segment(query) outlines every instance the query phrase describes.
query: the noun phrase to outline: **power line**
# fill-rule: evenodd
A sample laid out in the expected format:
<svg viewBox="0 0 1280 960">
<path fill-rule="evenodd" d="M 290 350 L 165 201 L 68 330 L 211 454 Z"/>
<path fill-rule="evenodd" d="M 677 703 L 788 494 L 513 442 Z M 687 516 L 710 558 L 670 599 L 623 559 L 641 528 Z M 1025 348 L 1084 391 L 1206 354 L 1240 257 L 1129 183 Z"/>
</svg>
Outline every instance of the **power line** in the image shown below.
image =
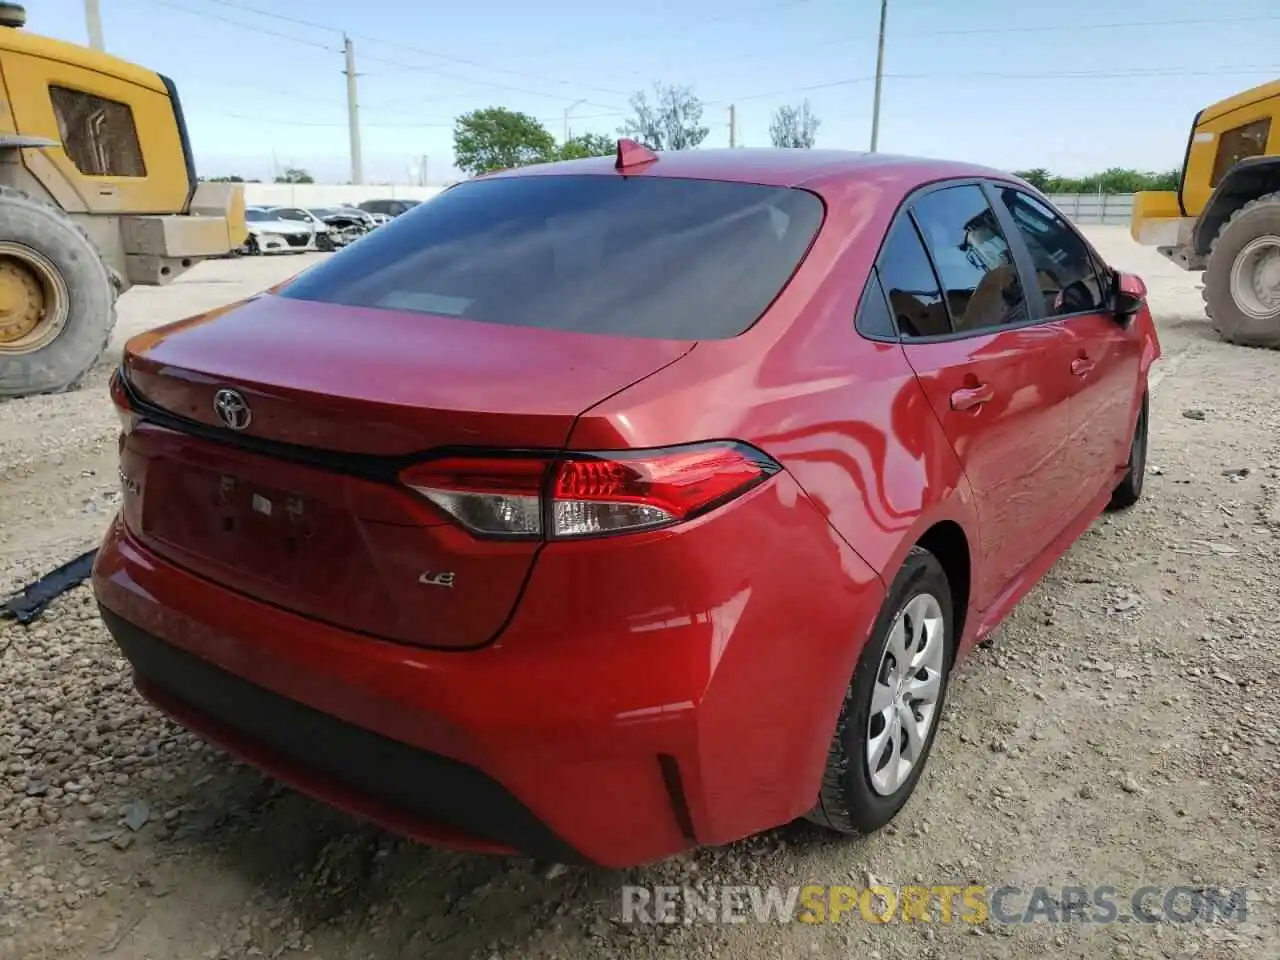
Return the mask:
<svg viewBox="0 0 1280 960">
<path fill-rule="evenodd" d="M 913 80 L 948 80 L 993 79 L 1041 80 L 1048 79 L 1109 79 L 1143 77 L 1177 77 L 1243 75 L 1268 75 L 1280 72 L 1280 65 L 1237 65 L 1232 67 L 1202 70 L 1188 70 L 1177 68 L 1134 69 L 1125 71 L 1074 71 L 1030 73 L 984 72 L 957 74 L 935 74 L 919 73 L 885 74 L 885 78 Z"/>
<path fill-rule="evenodd" d="M 425 49 L 398 41 L 366 34 L 350 33 L 352 38 L 423 54 L 449 62 L 472 66 L 491 71 L 553 82 L 559 84 L 568 84 L 618 95 L 627 95 L 623 92 L 580 84 L 576 82 L 551 78 L 544 74 L 537 74 Z M 757 7 L 704 17 L 682 23 L 682 28 L 751 17 L 761 13 L 790 8 L 814 2 L 814 0 L 781 0 Z M 341 34 L 342 30 L 322 23 L 276 13 L 234 0 L 204 0 L 206 2 L 237 9 L 286 22 Z M 541 56 L 547 53 L 580 46 L 584 41 L 575 40 L 524 52 L 524 56 Z"/>
<path fill-rule="evenodd" d="M 1031 27 L 970 28 L 955 30 L 923 31 L 903 35 L 916 37 L 1117 29 L 1136 27 L 1170 26 L 1279 21 L 1280 16 L 1264 15 L 1251 17 L 1129 21 L 1100 24 L 1065 24 Z M 886 78 L 908 80 L 937 79 L 1061 79 L 1101 77 L 1205 75 L 1173 70 L 1169 71 L 1071 72 L 1040 74 L 1011 74 L 994 72 L 965 75 L 913 74 L 886 74 Z M 569 81 L 486 64 L 368 35 L 352 35 L 359 38 L 482 69 L 534 78 L 557 85 L 600 90 L 625 95 L 622 91 L 587 86 Z M 444 73 L 437 65 L 409 63 L 365 53 L 361 58 L 409 71 L 441 73 L 451 78 L 493 89 L 499 89 L 552 99 L 562 95 L 515 85 Z M 281 31 L 275 31 L 167 0 L 155 0 L 160 5 L 248 30 L 334 53 L 342 53 L 340 49 L 317 41 Z M 232 0 L 204 0 L 211 3 L 308 28 L 341 34 L 341 30 L 326 24 L 265 10 Z M 859 77 L 729 99 L 749 100 L 863 82 L 873 78 Z M 756 12 L 793 7 L 812 0 L 786 0 L 754 9 Z M 793 48 L 788 47 L 734 54 L 730 59 L 762 56 Z M 610 115 L 621 115 L 626 112 L 611 104 L 587 100 L 590 105 L 611 111 Z M 713 22 L 732 19 L 753 11 L 739 11 L 694 22 Z M 839 39 L 808 44 L 794 49 L 810 49 L 849 41 Z M 430 98 L 429 102 L 472 96 L 471 90 L 445 97 Z M 400 126 L 408 128 L 425 124 L 411 122 L 402 124 L 372 124 L 376 126 Z M 378 109 L 392 104 L 385 103 L 367 108 Z M 1226 70 L 1212 73 L 1238 73 L 1242 71 Z M 729 100 L 706 101 L 718 105 Z"/>
<path fill-rule="evenodd" d="M 627 95 L 622 91 L 596 87 L 546 75 L 517 70 L 427 49 L 398 41 L 361 33 L 350 33 L 349 37 L 435 58 L 444 62 L 479 68 L 493 72 L 520 76 L 553 84 L 574 86 L 619 95 Z M 231 0 L 203 0 L 206 2 L 241 10 L 262 16 L 316 29 L 339 33 L 344 32 L 334 27 L 314 21 L 284 15 Z M 438 64 L 407 64 L 363 54 L 362 59 L 382 62 L 405 69 L 427 72 L 442 72 Z M 812 0 L 789 0 L 790 3 L 807 2 Z"/>
<path fill-rule="evenodd" d="M 1083 80 L 1146 77 L 1246 75 L 1269 75 L 1280 71 L 1280 65 L 1253 65 L 1240 67 L 1194 71 L 1167 68 L 1120 71 L 1091 71 L 1028 73 L 986 72 L 951 74 L 884 74 L 886 79 L 957 81 L 974 79 L 1061 80 Z M 821 90 L 874 81 L 874 75 L 863 75 L 801 86 L 796 86 L 728 98 L 701 101 L 703 106 L 713 106 Z M 279 120 L 274 118 L 250 116 L 236 113 L 219 112 L 215 115 L 274 125 L 328 128 L 346 126 L 343 122 L 325 121 Z M 456 119 L 433 117 L 415 121 L 387 123 L 361 123 L 366 127 L 393 129 L 452 128 Z M 576 117 L 578 121 L 625 116 L 626 110 L 611 111 Z M 563 116 L 536 117 L 539 123 L 559 122 Z"/>
<path fill-rule="evenodd" d="M 753 17 L 759 14 L 790 8 L 813 2 L 813 0 L 781 0 L 755 7 L 736 10 L 730 13 L 720 14 L 681 22 L 679 26 L 684 29 L 689 27 Z M 539 57 L 551 53 L 579 47 L 591 40 L 575 39 L 544 47 L 539 47 L 522 54 L 527 57 Z M 659 32 L 664 34 L 669 32 L 670 28 L 665 26 Z M 637 35 L 629 34 L 627 39 L 634 40 Z"/>
<path fill-rule="evenodd" d="M 335 53 L 343 53 L 342 49 L 279 31 L 274 31 L 206 11 L 190 8 L 169 0 L 154 0 L 159 4 L 194 15 L 204 17 L 255 32 L 283 39 Z M 445 74 L 451 78 L 491 88 L 506 90 L 552 99 L 560 99 L 563 95 L 514 85 L 449 74 Z M 400 61 L 363 53 L 362 59 L 391 65 L 404 70 L 441 73 L 434 65 L 420 64 L 407 64 Z M 256 10 L 264 15 L 322 29 L 332 29 L 312 22 Z M 222 3 L 248 10 L 252 9 L 224 0 L 205 0 L 209 2 Z M 595 106 L 616 110 L 615 105 L 589 101 Z M 572 81 L 556 80 L 551 82 L 569 85 L 574 85 Z M 429 51 L 419 51 L 433 56 Z"/>
<path fill-rule="evenodd" d="M 270 36 L 335 53 L 342 52 L 337 48 L 315 41 L 279 31 L 274 31 L 251 24 L 227 18 L 202 10 L 187 7 L 169 0 L 153 0 L 156 4 L 239 27 Z"/>
<path fill-rule="evenodd" d="M 352 34 L 354 38 L 406 51 L 439 58 L 449 62 L 514 76 L 527 78 L 546 83 L 624 96 L 626 92 L 611 88 L 605 88 L 579 82 L 495 66 L 468 59 L 448 56 L 414 46 L 360 34 Z M 442 72 L 436 64 L 418 65 L 399 64 L 403 69 L 438 73 Z M 468 77 L 458 77 L 473 82 L 480 82 Z M 395 63 L 389 59 L 381 62 Z M 457 74 L 445 74 L 450 77 Z"/>
<path fill-rule="evenodd" d="M 551 99 L 563 99 L 564 93 L 550 93 L 516 85 L 449 74 L 451 78 L 498 89 L 508 90 Z M 369 54 L 362 54 L 363 60 L 391 65 L 407 71 L 415 71 L 435 73 L 441 73 L 431 65 L 409 64 L 396 60 Z M 588 101 L 591 105 L 605 107 L 612 109 L 614 105 Z M 569 81 L 553 81 L 557 83 L 571 84 Z M 618 92 L 622 97 L 627 94 Z"/>
<path fill-rule="evenodd" d="M 303 102 L 329 107 L 333 107 L 338 103 L 340 98 L 336 95 L 332 97 L 325 97 L 317 96 L 312 93 L 287 89 L 273 88 L 265 88 L 257 83 L 224 78 L 218 78 L 217 83 L 218 88 L 229 87 L 239 90 L 253 91 L 257 96 L 270 96 L 286 98 L 292 101 Z M 183 96 L 184 102 L 188 99 L 189 94 L 184 92 Z M 196 97 L 200 96 L 197 91 Z"/>
<path fill-rule="evenodd" d="M 231 118 L 276 126 L 327 128 L 346 127 L 348 123 L 336 121 L 281 120 L 269 117 L 253 116 L 238 113 L 221 111 L 203 111 L 207 115 Z M 419 121 L 411 122 L 377 123 L 361 122 L 361 128 L 409 129 L 432 128 L 453 128 L 457 119 L 430 118 Z M 574 121 L 611 118 L 625 115 L 626 111 L 618 110 L 605 113 L 593 114 L 574 117 Z M 540 123 L 559 122 L 564 118 L 560 115 L 534 118 Z"/>
<path fill-rule="evenodd" d="M 904 32 L 898 35 L 904 37 L 954 36 L 984 34 L 1004 34 L 1042 32 L 1093 31 L 1118 29 L 1202 25 L 1215 25 L 1259 22 L 1280 21 L 1280 15 L 1259 15 L 1243 17 L 1148 20 L 1087 24 L 1061 24 L 1038 26 L 986 27 Z"/>
<path fill-rule="evenodd" d="M 213 3 L 223 6 L 242 10 L 280 21 L 311 28 L 329 31 L 339 35 L 344 32 L 340 29 L 308 20 L 265 10 L 230 0 L 206 0 L 206 2 Z"/>
</svg>

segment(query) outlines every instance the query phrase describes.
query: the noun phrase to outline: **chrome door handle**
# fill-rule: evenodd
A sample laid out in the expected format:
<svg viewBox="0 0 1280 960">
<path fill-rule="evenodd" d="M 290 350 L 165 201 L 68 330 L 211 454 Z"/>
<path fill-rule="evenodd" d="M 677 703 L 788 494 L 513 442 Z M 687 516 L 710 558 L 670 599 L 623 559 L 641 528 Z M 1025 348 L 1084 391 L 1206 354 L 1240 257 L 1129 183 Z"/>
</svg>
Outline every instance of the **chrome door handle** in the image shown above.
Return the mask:
<svg viewBox="0 0 1280 960">
<path fill-rule="evenodd" d="M 952 410 L 963 411 L 973 409 L 993 399 L 994 392 L 991 386 L 986 384 L 982 384 L 974 387 L 958 389 L 952 393 L 950 398 Z"/>
</svg>

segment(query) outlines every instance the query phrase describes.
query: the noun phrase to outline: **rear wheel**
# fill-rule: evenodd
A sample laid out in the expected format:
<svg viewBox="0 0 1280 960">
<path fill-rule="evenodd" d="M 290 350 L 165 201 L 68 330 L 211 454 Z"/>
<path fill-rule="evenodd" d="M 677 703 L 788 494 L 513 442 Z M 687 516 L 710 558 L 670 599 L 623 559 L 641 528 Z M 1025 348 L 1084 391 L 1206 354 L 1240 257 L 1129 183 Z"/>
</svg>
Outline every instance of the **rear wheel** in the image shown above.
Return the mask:
<svg viewBox="0 0 1280 960">
<path fill-rule="evenodd" d="M 1271 193 L 1245 204 L 1225 223 L 1214 240 L 1205 274 L 1203 294 L 1207 312 L 1215 328 L 1224 340 L 1242 345 L 1280 349 L 1280 193 Z"/>
<path fill-rule="evenodd" d="M 931 750 L 945 698 L 953 652 L 952 635 L 954 621 L 949 584 L 940 563 L 932 554 L 917 546 L 910 554 L 892 585 L 858 663 L 841 708 L 817 805 L 805 816 L 813 822 L 843 833 L 869 833 L 885 825 L 898 813 L 915 788 Z"/>
<path fill-rule="evenodd" d="M 0 398 L 63 391 L 76 386 L 105 349 L 115 320 L 115 285 L 95 246 L 62 211 L 12 188 L 0 187 Z"/>
</svg>

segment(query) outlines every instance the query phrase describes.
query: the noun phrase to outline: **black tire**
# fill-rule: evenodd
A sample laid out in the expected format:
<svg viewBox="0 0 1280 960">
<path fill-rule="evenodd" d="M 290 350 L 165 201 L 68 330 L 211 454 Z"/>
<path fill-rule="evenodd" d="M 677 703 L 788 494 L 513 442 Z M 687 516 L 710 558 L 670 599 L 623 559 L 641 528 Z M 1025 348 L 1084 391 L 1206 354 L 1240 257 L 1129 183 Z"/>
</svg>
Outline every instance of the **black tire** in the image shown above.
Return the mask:
<svg viewBox="0 0 1280 960">
<path fill-rule="evenodd" d="M 1124 477 L 1114 490 L 1108 506 L 1109 510 L 1118 510 L 1132 506 L 1142 497 L 1147 458 L 1149 427 L 1149 395 L 1144 392 L 1138 417 L 1135 427 L 1130 449 L 1127 469 Z"/>
<path fill-rule="evenodd" d="M 890 589 L 857 664 L 840 711 L 829 752 L 826 770 L 816 806 L 806 815 L 806 819 L 843 834 L 863 834 L 873 832 L 891 821 L 911 796 L 926 765 L 942 715 L 954 653 L 954 618 L 949 583 L 940 562 L 929 552 L 916 546 L 909 554 Z M 872 787 L 867 758 L 867 737 L 873 691 L 890 637 L 890 629 L 911 600 L 923 593 L 932 594 L 940 606 L 944 622 L 943 657 L 938 698 L 933 719 L 919 759 L 897 791 L 883 796 Z"/>
<path fill-rule="evenodd" d="M 331 252 L 336 248 L 332 236 L 328 233 L 320 233 L 316 239 L 316 244 L 318 252 Z"/>
<path fill-rule="evenodd" d="M 1267 316 L 1251 316 L 1240 307 L 1232 293 L 1231 277 L 1233 266 L 1244 248 L 1252 241 L 1263 236 L 1280 236 L 1280 192 L 1265 195 L 1243 205 L 1222 226 L 1213 241 L 1204 277 L 1203 296 L 1209 318 L 1223 340 L 1240 345 L 1280 349 L 1280 305 Z"/>
<path fill-rule="evenodd" d="M 105 350 L 115 323 L 116 286 L 95 245 L 62 211 L 13 188 L 0 186 L 0 241 L 15 242 L 43 255 L 66 283 L 68 308 L 65 326 L 51 342 L 29 353 L 15 354 L 0 353 L 0 397 L 15 397 L 66 391 L 77 386 Z"/>
</svg>

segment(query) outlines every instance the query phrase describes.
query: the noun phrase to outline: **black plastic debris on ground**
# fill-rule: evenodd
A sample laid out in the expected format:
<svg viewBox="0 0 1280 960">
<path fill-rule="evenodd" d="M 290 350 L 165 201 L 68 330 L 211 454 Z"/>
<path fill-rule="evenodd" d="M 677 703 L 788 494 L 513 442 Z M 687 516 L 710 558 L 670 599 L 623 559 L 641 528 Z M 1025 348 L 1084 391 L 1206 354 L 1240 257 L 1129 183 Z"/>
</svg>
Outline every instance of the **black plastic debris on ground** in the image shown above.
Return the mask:
<svg viewBox="0 0 1280 960">
<path fill-rule="evenodd" d="M 0 619 L 12 618 L 21 624 L 27 624 L 37 619 L 54 599 L 87 579 L 90 574 L 98 551 L 94 548 L 53 570 L 27 586 L 19 593 L 4 601 L 0 608 Z"/>
</svg>

